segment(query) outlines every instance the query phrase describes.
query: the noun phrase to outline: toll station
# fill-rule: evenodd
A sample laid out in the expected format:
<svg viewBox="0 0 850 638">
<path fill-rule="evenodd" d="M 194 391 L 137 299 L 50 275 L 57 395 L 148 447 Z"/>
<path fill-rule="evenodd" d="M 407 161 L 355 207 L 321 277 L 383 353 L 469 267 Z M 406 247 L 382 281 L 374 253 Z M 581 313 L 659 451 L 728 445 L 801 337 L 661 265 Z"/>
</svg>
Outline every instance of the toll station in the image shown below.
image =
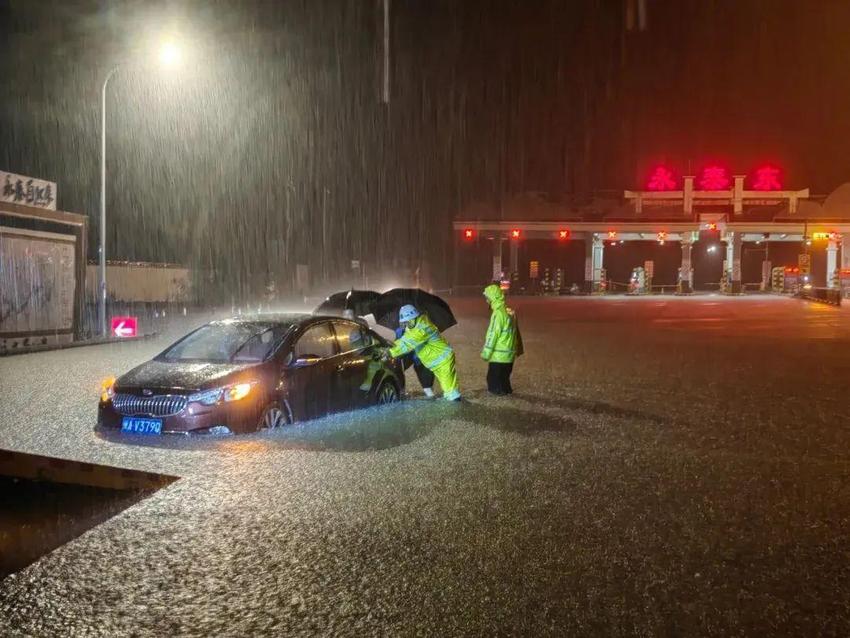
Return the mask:
<svg viewBox="0 0 850 638">
<path fill-rule="evenodd" d="M 777 268 L 794 275 L 799 285 L 850 290 L 850 246 L 845 247 L 843 237 L 850 237 L 850 182 L 826 196 L 812 196 L 807 188 L 790 190 L 781 187 L 778 168 L 763 166 L 749 175 L 730 175 L 723 167 L 707 166 L 697 175 L 676 178 L 672 170 L 656 166 L 643 190 L 624 190 L 621 196 L 599 197 L 584 201 L 558 201 L 536 193 L 522 195 L 495 206 L 476 204 L 462 211 L 454 222 L 456 257 L 454 286 L 473 285 L 494 277 L 528 292 L 666 292 L 689 293 L 696 289 L 736 293 L 774 290 Z"/>
</svg>

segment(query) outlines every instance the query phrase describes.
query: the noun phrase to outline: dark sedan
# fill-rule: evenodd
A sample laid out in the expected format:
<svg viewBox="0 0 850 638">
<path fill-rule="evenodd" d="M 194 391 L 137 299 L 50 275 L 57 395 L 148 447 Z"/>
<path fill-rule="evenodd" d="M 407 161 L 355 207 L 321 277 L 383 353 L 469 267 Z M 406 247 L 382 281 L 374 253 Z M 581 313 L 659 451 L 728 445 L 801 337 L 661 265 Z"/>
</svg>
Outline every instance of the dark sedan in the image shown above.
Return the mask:
<svg viewBox="0 0 850 638">
<path fill-rule="evenodd" d="M 380 361 L 376 355 L 388 343 L 361 322 L 302 314 L 290 314 L 214 321 L 198 328 L 152 359 L 114 380 L 105 380 L 98 411 L 98 428 L 137 434 L 193 433 L 224 434 L 255 431 L 370 405 L 397 402 L 404 391 L 404 376 L 399 364 Z"/>
</svg>

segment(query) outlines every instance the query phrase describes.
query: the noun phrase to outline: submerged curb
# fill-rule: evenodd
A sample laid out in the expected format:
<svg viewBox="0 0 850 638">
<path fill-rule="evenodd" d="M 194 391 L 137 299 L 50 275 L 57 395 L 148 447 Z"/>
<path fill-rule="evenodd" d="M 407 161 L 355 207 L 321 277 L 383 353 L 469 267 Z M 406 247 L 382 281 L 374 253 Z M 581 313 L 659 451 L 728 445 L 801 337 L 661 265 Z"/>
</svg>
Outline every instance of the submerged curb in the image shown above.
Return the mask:
<svg viewBox="0 0 850 638">
<path fill-rule="evenodd" d="M 149 339 L 157 336 L 158 332 L 152 332 L 147 334 L 131 337 L 100 339 L 93 339 L 60 344 L 40 344 L 11 349 L 9 348 L 0 348 L 0 357 L 49 351 L 89 346 L 93 346 L 136 341 Z"/>
</svg>

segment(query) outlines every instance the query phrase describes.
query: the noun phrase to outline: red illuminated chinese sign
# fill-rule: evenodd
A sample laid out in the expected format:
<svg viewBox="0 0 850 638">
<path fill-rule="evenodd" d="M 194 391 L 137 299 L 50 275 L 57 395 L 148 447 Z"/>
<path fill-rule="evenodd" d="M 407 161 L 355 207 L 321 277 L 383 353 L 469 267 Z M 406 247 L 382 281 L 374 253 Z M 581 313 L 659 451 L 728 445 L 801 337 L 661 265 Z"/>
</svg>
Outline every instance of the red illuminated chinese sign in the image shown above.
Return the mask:
<svg viewBox="0 0 850 638">
<path fill-rule="evenodd" d="M 763 166 L 756 170 L 752 186 L 754 190 L 765 191 L 781 190 L 781 185 L 779 177 L 780 172 L 778 168 L 771 166 Z"/>
<path fill-rule="evenodd" d="M 698 181 L 699 186 L 702 190 L 713 191 L 725 190 L 729 188 L 731 183 L 727 170 L 723 166 L 712 165 L 706 167 L 702 172 Z"/>
<path fill-rule="evenodd" d="M 654 169 L 649 178 L 647 185 L 647 189 L 653 191 L 671 191 L 676 189 L 676 184 L 673 173 L 671 170 L 663 166 L 659 166 Z"/>
</svg>

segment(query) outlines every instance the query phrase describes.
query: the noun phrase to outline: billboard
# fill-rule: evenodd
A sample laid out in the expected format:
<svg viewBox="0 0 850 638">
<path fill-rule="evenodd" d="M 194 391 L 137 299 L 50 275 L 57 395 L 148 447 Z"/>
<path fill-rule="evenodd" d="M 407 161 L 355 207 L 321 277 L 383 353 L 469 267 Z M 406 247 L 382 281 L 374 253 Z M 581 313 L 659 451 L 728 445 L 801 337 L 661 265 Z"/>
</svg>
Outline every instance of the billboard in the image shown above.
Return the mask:
<svg viewBox="0 0 850 638">
<path fill-rule="evenodd" d="M 73 330 L 76 279 L 75 274 L 75 246 L 74 237 L 60 234 L 0 227 L 0 334 L 51 334 L 59 332 L 69 332 Z"/>
</svg>

